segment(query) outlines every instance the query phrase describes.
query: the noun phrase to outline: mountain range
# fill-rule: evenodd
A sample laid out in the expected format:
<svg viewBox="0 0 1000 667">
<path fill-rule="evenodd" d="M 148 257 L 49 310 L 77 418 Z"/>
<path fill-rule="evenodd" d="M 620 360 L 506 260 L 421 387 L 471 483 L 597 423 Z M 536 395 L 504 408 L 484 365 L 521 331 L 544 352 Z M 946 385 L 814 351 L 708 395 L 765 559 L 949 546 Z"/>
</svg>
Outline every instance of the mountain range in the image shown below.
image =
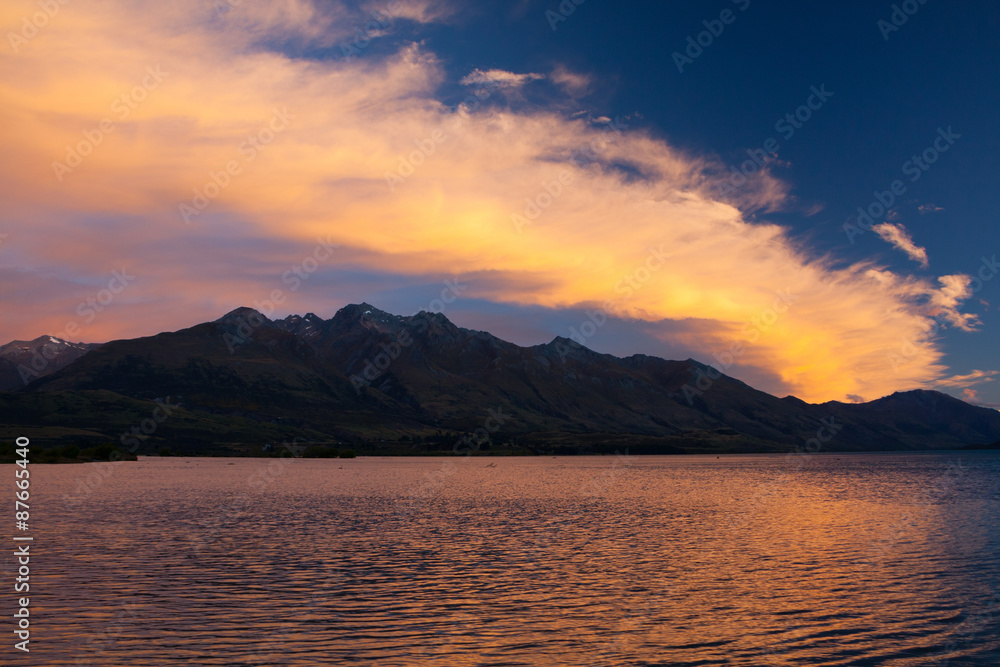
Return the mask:
<svg viewBox="0 0 1000 667">
<path fill-rule="evenodd" d="M 8 391 L 20 388 L 37 378 L 58 371 L 90 350 L 100 346 L 96 344 L 72 343 L 50 336 L 40 336 L 30 341 L 16 340 L 0 347 L 0 391 Z"/>
<path fill-rule="evenodd" d="M 440 313 L 395 316 L 365 303 L 346 306 L 326 321 L 312 313 L 273 321 L 254 309 L 239 308 L 216 320 L 177 331 L 96 345 L 67 343 L 48 336 L 0 347 L 0 438 L 23 434 L 45 444 L 112 442 L 143 454 L 167 446 L 186 453 L 253 453 L 282 442 L 350 444 L 361 453 L 441 453 L 459 441 L 499 451 L 572 453 L 624 450 L 641 453 L 768 451 L 929 450 L 982 445 L 1000 440 L 1000 413 L 934 391 L 914 390 L 859 404 L 833 402 L 810 404 L 793 397 L 777 398 L 692 359 L 677 362 L 640 354 L 624 358 L 598 353 L 562 336 L 545 344 L 522 348 L 485 332 L 459 328 Z"/>
</svg>

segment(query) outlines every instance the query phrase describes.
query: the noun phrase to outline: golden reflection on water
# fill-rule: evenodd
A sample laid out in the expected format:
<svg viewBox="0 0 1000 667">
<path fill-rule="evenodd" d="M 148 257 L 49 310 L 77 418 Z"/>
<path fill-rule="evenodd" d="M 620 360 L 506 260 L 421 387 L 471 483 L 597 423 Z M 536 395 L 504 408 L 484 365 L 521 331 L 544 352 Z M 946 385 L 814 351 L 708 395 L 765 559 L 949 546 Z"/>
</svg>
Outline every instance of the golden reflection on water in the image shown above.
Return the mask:
<svg viewBox="0 0 1000 667">
<path fill-rule="evenodd" d="M 955 665 L 1000 664 L 1000 632 L 995 612 L 1000 570 L 996 519 L 1000 495 L 1000 455 L 966 454 L 958 468 L 948 456 L 862 455 L 815 456 L 796 466 L 779 456 L 689 457 L 290 460 L 275 468 L 268 460 L 150 459 L 120 464 L 84 497 L 74 493 L 81 466 L 34 466 L 38 532 L 49 537 L 38 557 L 34 609 L 39 615 L 38 664 L 235 664 L 816 665 L 926 665 L 947 657 Z"/>
</svg>

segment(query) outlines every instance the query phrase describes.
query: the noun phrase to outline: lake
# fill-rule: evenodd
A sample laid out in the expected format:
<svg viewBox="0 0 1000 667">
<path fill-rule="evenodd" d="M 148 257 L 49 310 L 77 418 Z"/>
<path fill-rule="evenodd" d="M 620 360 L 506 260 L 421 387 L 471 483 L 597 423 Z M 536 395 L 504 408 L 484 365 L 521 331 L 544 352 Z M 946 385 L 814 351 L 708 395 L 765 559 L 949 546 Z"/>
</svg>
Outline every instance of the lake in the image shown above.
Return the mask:
<svg viewBox="0 0 1000 667">
<path fill-rule="evenodd" d="M 115 464 L 31 465 L 33 555 L 31 588 L 32 652 L 17 664 L 60 665 L 873 665 L 1000 665 L 1000 452 L 954 452 L 938 454 L 858 454 L 641 457 L 619 456 L 494 458 L 221 459 L 148 458 Z M 3 564 L 7 582 L 16 567 L 8 551 Z M 13 480 L 13 465 L 0 472 Z"/>
</svg>

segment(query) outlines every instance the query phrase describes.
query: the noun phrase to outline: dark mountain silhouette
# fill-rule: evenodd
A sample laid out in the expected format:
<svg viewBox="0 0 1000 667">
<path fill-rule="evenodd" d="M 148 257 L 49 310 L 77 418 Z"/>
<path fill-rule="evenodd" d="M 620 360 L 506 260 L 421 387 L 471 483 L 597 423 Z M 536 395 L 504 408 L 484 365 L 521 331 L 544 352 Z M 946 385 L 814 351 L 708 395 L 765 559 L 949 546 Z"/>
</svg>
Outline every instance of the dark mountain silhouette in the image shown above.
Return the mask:
<svg viewBox="0 0 1000 667">
<path fill-rule="evenodd" d="M 96 344 L 73 343 L 51 336 L 41 336 L 31 341 L 16 340 L 0 347 L 0 391 L 7 391 L 20 388 L 38 377 L 43 377 L 61 369 L 90 350 L 100 346 Z"/>
<path fill-rule="evenodd" d="M 938 392 L 915 390 L 863 404 L 809 404 L 793 397 L 779 399 L 694 360 L 672 361 L 644 355 L 621 358 L 598 353 L 561 336 L 546 344 L 523 348 L 485 333 L 457 327 L 443 315 L 424 312 L 403 318 L 364 304 L 346 306 L 327 321 L 311 313 L 272 321 L 253 309 L 239 308 L 215 321 L 157 336 L 106 343 L 15 393 L 0 395 L 0 420 L 14 424 L 43 415 L 39 402 L 76 398 L 86 407 L 99 391 L 105 400 L 119 400 L 128 414 L 165 396 L 181 404 L 183 417 L 170 417 L 141 443 L 188 441 L 209 445 L 229 442 L 260 443 L 283 437 L 352 442 L 398 440 L 429 442 L 479 430 L 496 444 L 513 443 L 529 448 L 591 451 L 633 445 L 633 451 L 787 451 L 799 447 L 810 451 L 955 448 L 1000 440 L 1000 412 L 973 406 Z M 49 425 L 119 438 L 115 418 L 82 408 L 67 415 L 44 417 Z"/>
</svg>

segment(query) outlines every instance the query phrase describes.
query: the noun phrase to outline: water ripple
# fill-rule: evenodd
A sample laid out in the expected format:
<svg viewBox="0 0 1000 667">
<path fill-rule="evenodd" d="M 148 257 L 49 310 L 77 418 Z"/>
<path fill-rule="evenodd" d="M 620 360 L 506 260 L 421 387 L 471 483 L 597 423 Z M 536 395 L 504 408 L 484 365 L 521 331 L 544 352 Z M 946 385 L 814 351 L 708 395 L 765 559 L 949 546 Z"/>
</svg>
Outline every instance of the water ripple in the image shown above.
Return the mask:
<svg viewBox="0 0 1000 667">
<path fill-rule="evenodd" d="M 964 453 L 957 482 L 944 488 L 954 455 L 814 455 L 805 466 L 790 467 L 781 456 L 677 457 L 495 459 L 488 469 L 483 459 L 376 459 L 287 461 L 151 459 L 119 464 L 83 502 L 68 502 L 84 466 L 33 466 L 33 518 L 39 539 L 33 565 L 32 618 L 38 617 L 31 665 L 318 665 L 879 665 L 1000 665 L 999 455 Z M 271 483 L 253 483 L 268 469 Z"/>
</svg>

